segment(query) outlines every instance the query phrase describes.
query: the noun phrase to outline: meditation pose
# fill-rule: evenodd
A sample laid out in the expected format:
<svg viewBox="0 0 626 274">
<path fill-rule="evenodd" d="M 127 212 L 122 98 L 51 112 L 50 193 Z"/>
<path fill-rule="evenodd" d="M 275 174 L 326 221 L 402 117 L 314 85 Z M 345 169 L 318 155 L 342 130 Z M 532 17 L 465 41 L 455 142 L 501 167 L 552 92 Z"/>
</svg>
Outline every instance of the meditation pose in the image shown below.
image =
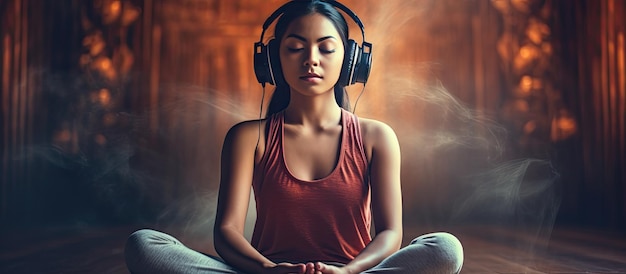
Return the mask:
<svg viewBox="0 0 626 274">
<path fill-rule="evenodd" d="M 345 13 L 363 29 L 360 21 L 352 11 L 336 1 L 295 1 L 285 3 L 267 19 L 263 32 L 276 20 L 274 37 L 265 45 L 262 40 L 255 44 L 254 61 L 256 77 L 263 86 L 267 83 L 276 86 L 265 118 L 238 123 L 231 128 L 225 138 L 222 152 L 219 197 L 214 229 L 214 244 L 219 257 L 206 255 L 188 248 L 172 236 L 150 229 L 137 230 L 128 239 L 125 252 L 127 266 L 132 273 L 229 273 L 276 274 L 291 273 L 332 274 L 355 273 L 459 273 L 463 262 L 462 246 L 455 236 L 444 232 L 431 233 L 416 238 L 408 245 L 401 248 L 403 234 L 400 172 L 401 160 L 399 143 L 393 130 L 383 122 L 358 117 L 351 112 L 345 89 L 347 85 L 366 82 L 370 72 L 372 45 L 363 40 L 361 46 L 348 38 L 348 25 L 341 12 Z M 244 227 L 252 190 L 256 204 L 256 220 L 250 242 L 244 237 Z"/>
</svg>

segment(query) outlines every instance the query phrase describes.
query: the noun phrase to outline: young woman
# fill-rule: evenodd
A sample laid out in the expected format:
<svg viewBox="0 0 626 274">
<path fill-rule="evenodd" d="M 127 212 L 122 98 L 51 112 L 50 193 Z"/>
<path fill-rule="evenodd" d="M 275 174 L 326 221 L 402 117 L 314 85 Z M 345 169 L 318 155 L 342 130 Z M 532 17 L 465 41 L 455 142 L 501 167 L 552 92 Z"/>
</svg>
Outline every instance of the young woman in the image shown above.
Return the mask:
<svg viewBox="0 0 626 274">
<path fill-rule="evenodd" d="M 276 76 L 276 87 L 266 119 L 242 122 L 232 127 L 224 140 L 218 207 L 214 231 L 215 248 L 222 259 L 214 258 L 191 250 L 169 235 L 151 230 L 140 230 L 130 235 L 126 248 L 126 259 L 129 270 L 134 273 L 309 273 L 313 274 L 360 273 L 459 273 L 464 256 L 460 242 L 449 233 L 434 233 L 421 236 L 402 249 L 402 209 L 400 179 L 400 148 L 394 131 L 382 122 L 360 118 L 349 112 L 342 77 L 348 44 L 348 28 L 345 20 L 335 7 L 336 2 L 314 1 L 291 1 L 276 23 L 274 39 L 282 73 Z M 251 190 L 255 194 L 257 217 L 251 242 L 244 237 L 244 227 Z M 369 232 L 373 222 L 374 233 Z"/>
</svg>

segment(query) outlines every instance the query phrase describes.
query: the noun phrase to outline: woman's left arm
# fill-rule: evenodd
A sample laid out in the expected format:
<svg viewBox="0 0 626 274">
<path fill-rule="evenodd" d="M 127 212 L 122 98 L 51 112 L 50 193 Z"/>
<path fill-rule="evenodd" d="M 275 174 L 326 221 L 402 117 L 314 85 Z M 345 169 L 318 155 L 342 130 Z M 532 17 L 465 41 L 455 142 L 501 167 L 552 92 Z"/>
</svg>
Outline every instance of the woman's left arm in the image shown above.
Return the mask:
<svg viewBox="0 0 626 274">
<path fill-rule="evenodd" d="M 402 240 L 402 201 L 400 177 L 401 156 L 397 137 L 392 128 L 381 122 L 365 119 L 361 120 L 364 146 L 370 157 L 370 181 L 372 197 L 372 210 L 375 228 L 375 237 L 357 257 L 343 268 L 348 273 L 359 273 L 373 267 L 392 254 L 400 248 Z"/>
</svg>

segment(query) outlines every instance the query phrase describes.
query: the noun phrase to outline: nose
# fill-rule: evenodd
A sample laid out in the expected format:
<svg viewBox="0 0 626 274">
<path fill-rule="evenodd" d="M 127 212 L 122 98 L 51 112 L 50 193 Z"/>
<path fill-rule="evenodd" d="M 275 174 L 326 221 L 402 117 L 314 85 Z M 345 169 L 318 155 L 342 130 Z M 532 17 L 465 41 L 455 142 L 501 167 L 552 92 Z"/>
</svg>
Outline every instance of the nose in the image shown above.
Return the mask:
<svg viewBox="0 0 626 274">
<path fill-rule="evenodd" d="M 306 67 L 317 66 L 319 65 L 319 55 L 315 47 L 311 47 L 307 52 L 303 65 Z"/>
</svg>

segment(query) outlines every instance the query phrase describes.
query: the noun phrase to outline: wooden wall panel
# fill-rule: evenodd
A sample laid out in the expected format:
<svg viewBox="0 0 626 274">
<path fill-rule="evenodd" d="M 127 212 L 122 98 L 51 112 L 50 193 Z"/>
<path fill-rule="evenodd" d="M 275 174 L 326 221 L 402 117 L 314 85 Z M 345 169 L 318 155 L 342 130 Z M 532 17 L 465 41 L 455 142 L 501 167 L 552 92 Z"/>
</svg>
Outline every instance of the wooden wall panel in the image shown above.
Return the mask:
<svg viewBox="0 0 626 274">
<path fill-rule="evenodd" d="M 572 175 L 566 174 L 573 184 L 578 186 L 578 191 L 571 193 L 579 195 L 571 198 L 573 211 L 567 212 L 594 224 L 609 225 L 622 227 L 626 225 L 626 204 L 623 198 L 626 193 L 626 137 L 625 133 L 626 123 L 625 55 L 624 36 L 626 29 L 626 3 L 622 1 L 607 0 L 596 2 L 588 1 L 567 4 L 559 2 L 559 19 L 556 24 L 559 39 L 562 43 L 562 60 L 567 65 L 562 77 L 563 85 L 568 88 L 568 92 L 562 94 L 574 108 L 581 128 L 580 132 L 572 141 L 572 146 L 563 150 L 563 154 L 576 160 L 567 161 L 570 166 L 581 166 L 580 170 L 572 167 Z"/>
<path fill-rule="evenodd" d="M 185 219 L 199 222 L 212 214 L 217 185 L 219 154 L 226 129 L 238 121 L 257 118 L 263 92 L 252 73 L 252 46 L 259 38 L 262 21 L 284 1 L 150 0 L 123 0 L 122 11 L 136 6 L 142 13 L 132 24 L 103 23 L 100 11 L 118 0 L 94 1 L 64 0 L 54 7 L 35 5 L 29 0 L 11 0 L 0 3 L 2 19 L 2 184 L 0 218 L 23 214 L 27 199 L 42 200 L 32 205 L 33 219 L 58 199 L 72 200 L 53 207 L 62 210 L 84 203 L 85 211 L 69 211 L 58 219 L 104 222 Z M 469 189 L 462 177 L 484 167 L 503 150 L 519 152 L 519 128 L 498 144 L 491 133 L 501 134 L 488 121 L 502 122 L 503 103 L 514 91 L 497 47 L 505 25 L 502 15 L 489 0 L 460 1 L 348 0 L 342 2 L 354 10 L 365 24 L 366 40 L 374 44 L 374 67 L 356 114 L 383 120 L 396 128 L 403 148 L 403 177 L 408 220 L 446 219 L 455 209 L 459 193 Z M 563 173 L 583 171 L 585 182 L 563 182 L 565 211 L 574 215 L 585 203 L 577 198 L 589 190 L 596 194 L 597 210 L 609 210 L 601 217 L 613 220 L 606 224 L 617 224 L 624 215 L 626 204 L 618 198 L 624 193 L 624 80 L 624 50 L 623 1 L 607 0 L 576 3 L 575 15 L 563 2 L 538 1 L 552 7 L 553 22 L 556 34 L 571 23 L 587 30 L 583 35 L 555 36 L 555 49 L 565 51 L 553 66 L 576 67 L 571 77 L 555 83 L 568 108 L 574 110 L 580 130 L 574 138 L 554 142 L 547 133 L 541 145 L 525 152 L 532 156 L 568 152 L 576 159 L 563 164 Z M 86 15 L 104 35 L 107 56 L 113 58 L 124 43 L 132 54 L 132 67 L 121 81 L 107 84 L 105 93 L 93 88 L 102 84 L 79 61 L 85 55 Z M 63 167 L 42 158 L 35 162 L 13 161 L 33 144 L 55 149 L 44 155 L 62 158 Z M 363 87 L 355 85 L 348 90 L 354 103 Z M 349 20 L 352 38 L 360 42 L 359 29 Z M 43 79 L 55 78 L 53 89 L 49 80 L 39 81 L 36 72 L 44 69 Z M 43 31 L 49 26 L 60 26 L 61 31 Z M 265 106 L 271 94 L 271 85 L 265 92 Z M 104 97 L 112 102 L 106 107 L 101 103 Z M 58 197 L 45 193 L 56 188 Z M 43 180 L 42 176 L 53 176 L 55 180 Z M 569 56 L 569 46 L 578 49 Z M 572 87 L 579 96 L 571 96 Z"/>
</svg>

